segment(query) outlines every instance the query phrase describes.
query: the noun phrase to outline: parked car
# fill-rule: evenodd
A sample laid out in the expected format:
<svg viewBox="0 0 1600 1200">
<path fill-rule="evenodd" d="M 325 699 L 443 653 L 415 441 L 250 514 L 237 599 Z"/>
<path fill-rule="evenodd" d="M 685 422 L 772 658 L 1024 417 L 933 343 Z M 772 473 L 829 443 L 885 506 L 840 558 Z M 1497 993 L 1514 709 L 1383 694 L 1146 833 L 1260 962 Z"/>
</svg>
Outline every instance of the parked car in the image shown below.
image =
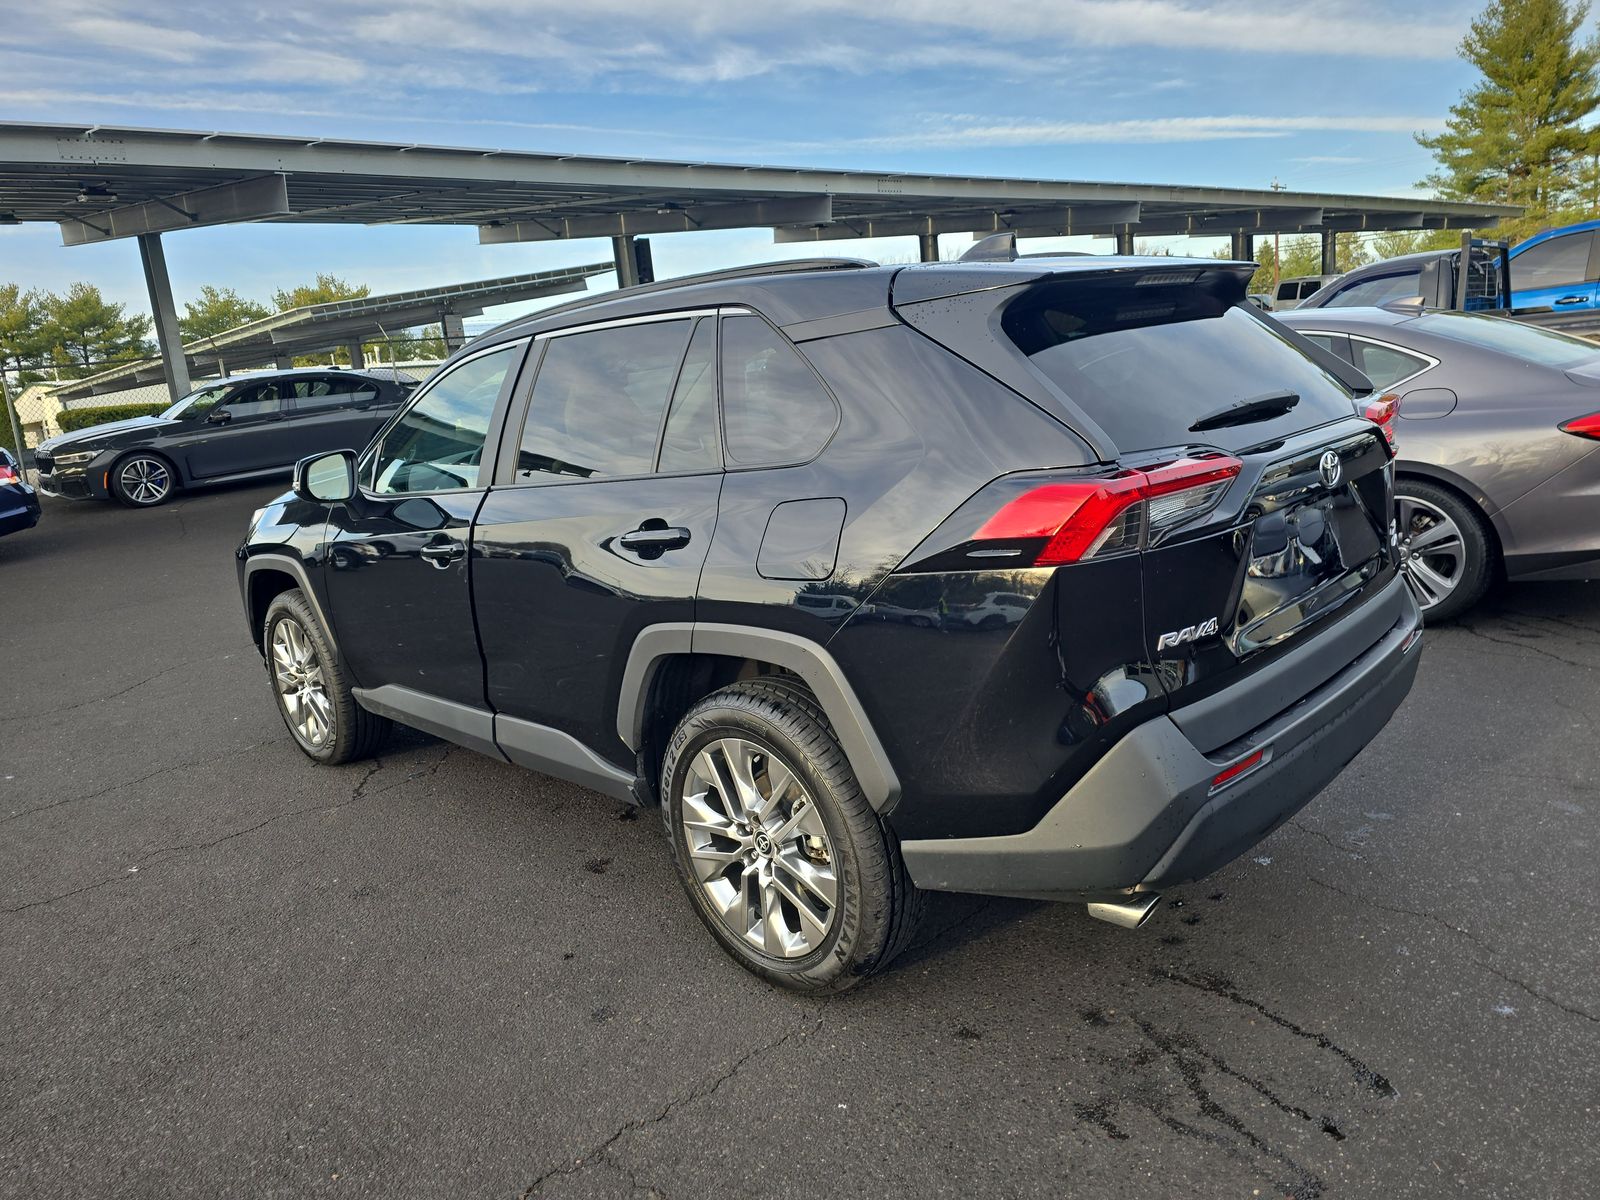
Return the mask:
<svg viewBox="0 0 1600 1200">
<path fill-rule="evenodd" d="M 22 531 L 36 526 L 41 514 L 41 506 L 34 489 L 26 483 L 18 458 L 5 448 L 0 446 L 0 536 Z"/>
<path fill-rule="evenodd" d="M 1305 299 L 1314 294 L 1330 282 L 1339 278 L 1336 274 L 1317 275 L 1281 278 L 1275 286 L 1270 299 L 1270 306 L 1274 311 L 1294 309 Z"/>
<path fill-rule="evenodd" d="M 1472 242 L 1465 295 L 1457 295 L 1460 248 L 1424 251 L 1390 258 L 1357 268 L 1332 279 L 1301 302 L 1294 310 L 1352 307 L 1377 307 L 1395 303 L 1409 303 L 1422 308 L 1462 308 L 1469 311 L 1509 309 L 1511 302 L 1506 265 L 1509 255 L 1504 244 L 1476 239 Z"/>
<path fill-rule="evenodd" d="M 1354 364 L 1381 390 L 1399 400 L 1395 432 L 1400 548 L 1405 571 L 1429 620 L 1447 620 L 1472 608 L 1499 574 L 1514 580 L 1588 579 L 1600 576 L 1600 345 L 1496 316 L 1434 311 L 1341 308 L 1280 313 L 1278 320 Z"/>
<path fill-rule="evenodd" d="M 182 488 L 287 473 L 298 459 L 320 451 L 362 445 L 390 417 L 412 384 L 375 373 L 330 368 L 255 373 L 226 379 L 194 391 L 156 416 L 117 421 L 67 433 L 43 442 L 36 451 L 40 488 L 48 495 L 85 499 L 116 499 L 135 508 L 163 504 Z"/>
<path fill-rule="evenodd" d="M 1301 809 L 1386 723 L 1413 683 L 1422 626 L 1392 545 L 1389 445 L 1325 366 L 1341 362 L 1245 304 L 1249 264 L 1088 256 L 884 267 L 825 259 L 638 287 L 552 309 L 492 331 L 447 362 L 365 449 L 313 457 L 297 466 L 293 491 L 255 513 L 237 557 L 243 605 L 281 715 L 300 750 L 324 764 L 374 755 L 393 720 L 661 811 L 679 875 L 694 910 L 723 949 L 765 980 L 800 989 L 839 989 L 884 966 L 909 939 L 924 888 L 1077 901 L 1121 926 L 1143 923 L 1165 889 L 1212 873 Z M 939 624 L 883 618 L 931 611 L 949 615 Z"/>
<path fill-rule="evenodd" d="M 1600 305 L 1600 220 L 1592 220 L 1540 232 L 1510 249 L 1511 306 L 1515 311 L 1592 312 Z"/>
</svg>

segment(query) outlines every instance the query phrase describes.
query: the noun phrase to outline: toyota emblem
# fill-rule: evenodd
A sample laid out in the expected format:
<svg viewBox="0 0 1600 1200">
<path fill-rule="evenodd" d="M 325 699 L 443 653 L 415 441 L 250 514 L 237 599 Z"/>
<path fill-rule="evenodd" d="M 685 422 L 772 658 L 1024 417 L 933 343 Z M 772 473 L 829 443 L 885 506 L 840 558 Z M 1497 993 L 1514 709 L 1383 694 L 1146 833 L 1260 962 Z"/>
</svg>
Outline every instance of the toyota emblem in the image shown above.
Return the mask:
<svg viewBox="0 0 1600 1200">
<path fill-rule="evenodd" d="M 1322 482 L 1330 489 L 1334 487 L 1339 483 L 1342 472 L 1342 461 L 1336 452 L 1329 450 L 1322 454 L 1319 465 L 1319 471 Z"/>
</svg>

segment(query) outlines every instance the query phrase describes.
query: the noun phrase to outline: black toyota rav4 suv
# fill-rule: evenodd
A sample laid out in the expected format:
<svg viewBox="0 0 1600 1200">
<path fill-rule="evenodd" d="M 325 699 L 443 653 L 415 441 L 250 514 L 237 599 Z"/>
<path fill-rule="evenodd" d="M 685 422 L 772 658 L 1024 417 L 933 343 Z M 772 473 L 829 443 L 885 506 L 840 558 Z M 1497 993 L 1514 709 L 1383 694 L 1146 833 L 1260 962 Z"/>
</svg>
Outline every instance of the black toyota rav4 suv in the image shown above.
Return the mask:
<svg viewBox="0 0 1600 1200">
<path fill-rule="evenodd" d="M 1420 656 L 1418 610 L 1396 570 L 1389 447 L 1379 428 L 1353 414 L 1354 370 L 1244 302 L 1252 264 L 1077 256 L 896 267 L 819 260 L 638 287 L 532 316 L 483 336 L 443 366 L 364 450 L 302 461 L 292 492 L 256 513 L 237 558 L 244 605 L 286 725 L 308 756 L 331 764 L 375 753 L 392 720 L 638 804 L 659 804 L 686 894 L 709 931 L 749 970 L 793 988 L 840 988 L 887 963 L 908 939 L 924 888 L 1078 901 L 1117 924 L 1139 925 L 1164 889 L 1214 872 L 1298 811 L 1380 731 L 1410 689 Z"/>
</svg>

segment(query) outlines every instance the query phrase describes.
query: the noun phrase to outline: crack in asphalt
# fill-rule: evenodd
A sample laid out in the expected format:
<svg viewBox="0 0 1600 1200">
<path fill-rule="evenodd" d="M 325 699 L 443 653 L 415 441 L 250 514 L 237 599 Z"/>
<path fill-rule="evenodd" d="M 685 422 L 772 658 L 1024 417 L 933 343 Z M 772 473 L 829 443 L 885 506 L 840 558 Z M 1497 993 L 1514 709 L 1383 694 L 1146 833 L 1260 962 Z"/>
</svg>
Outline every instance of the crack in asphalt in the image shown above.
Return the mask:
<svg viewBox="0 0 1600 1200">
<path fill-rule="evenodd" d="M 1494 637 L 1473 625 L 1465 622 L 1457 622 L 1457 628 L 1475 637 L 1497 644 L 1520 648 L 1572 667 L 1587 671 L 1593 671 L 1599 668 L 1592 664 L 1588 664 L 1567 658 L 1531 644 L 1525 640 L 1501 638 Z"/>
<path fill-rule="evenodd" d="M 19 811 L 0 820 L 2 824 L 72 803 L 94 799 L 120 789 L 133 787 L 163 775 L 224 760 L 233 756 L 247 753 L 278 742 L 277 737 L 231 749 L 217 755 L 167 766 L 130 780 L 120 781 L 88 794 L 67 797 Z"/>
<path fill-rule="evenodd" d="M 1600 1023 L 1600 1017 L 1581 1008 L 1569 1005 L 1546 994 L 1519 979 L 1504 972 L 1485 962 L 1477 962 L 1477 966 L 1525 992 L 1531 996 L 1564 1012 L 1591 1022 Z"/>
<path fill-rule="evenodd" d="M 1399 1092 L 1387 1078 L 1355 1055 L 1333 1041 L 1327 1034 L 1307 1029 L 1296 1022 L 1273 1011 L 1260 1002 L 1238 992 L 1229 981 L 1217 976 L 1187 976 L 1157 967 L 1153 972 L 1156 977 L 1216 996 L 1255 1011 L 1295 1036 L 1312 1042 L 1322 1049 L 1330 1051 L 1345 1062 L 1359 1081 L 1385 1098 L 1398 1098 Z"/>
<path fill-rule="evenodd" d="M 32 909 L 48 906 L 79 895 L 134 878 L 146 864 L 165 860 L 175 855 L 207 850 L 224 843 L 256 832 L 283 819 L 320 814 L 339 810 L 365 798 L 367 785 L 382 767 L 382 759 L 377 759 L 351 789 L 351 794 L 345 799 L 331 804 L 289 809 L 275 813 L 252 825 L 207 841 L 162 847 L 147 852 L 117 874 L 66 892 L 0 910 L 7 914 L 16 914 Z"/>
<path fill-rule="evenodd" d="M 171 673 L 196 665 L 230 657 L 232 652 L 225 654 L 210 655 L 172 665 L 114 691 L 53 709 L 43 710 L 24 710 L 0 714 L 0 721 L 21 721 L 55 716 L 115 699 Z"/>
<path fill-rule="evenodd" d="M 551 1179 L 575 1175 L 598 1163 L 604 1163 L 623 1174 L 635 1190 L 646 1190 L 631 1170 L 610 1156 L 610 1151 L 625 1135 L 667 1121 L 682 1107 L 711 1095 L 737 1075 L 750 1062 L 791 1042 L 811 1037 L 821 1029 L 827 1008 L 834 1001 L 830 999 L 823 1002 L 815 1018 L 808 1026 L 792 1030 L 780 1037 L 753 1047 L 708 1083 L 698 1084 L 679 1096 L 668 1100 L 654 1115 L 626 1121 L 607 1137 L 572 1161 L 544 1171 L 519 1193 L 520 1200 L 530 1200 Z M 653 1194 L 660 1194 L 658 1188 L 647 1189 Z"/>
<path fill-rule="evenodd" d="M 1320 839 L 1329 845 L 1332 849 L 1348 855 L 1366 863 L 1366 857 L 1347 845 L 1341 845 L 1326 833 L 1302 824 L 1297 820 L 1291 820 L 1286 824 L 1306 834 Z"/>
<path fill-rule="evenodd" d="M 1398 915 L 1408 916 L 1431 921 L 1493 953 L 1498 953 L 1496 948 L 1468 930 L 1454 925 L 1433 913 L 1384 904 L 1369 897 L 1338 886 L 1316 877 L 1307 875 L 1308 882 L 1365 905 Z"/>
</svg>

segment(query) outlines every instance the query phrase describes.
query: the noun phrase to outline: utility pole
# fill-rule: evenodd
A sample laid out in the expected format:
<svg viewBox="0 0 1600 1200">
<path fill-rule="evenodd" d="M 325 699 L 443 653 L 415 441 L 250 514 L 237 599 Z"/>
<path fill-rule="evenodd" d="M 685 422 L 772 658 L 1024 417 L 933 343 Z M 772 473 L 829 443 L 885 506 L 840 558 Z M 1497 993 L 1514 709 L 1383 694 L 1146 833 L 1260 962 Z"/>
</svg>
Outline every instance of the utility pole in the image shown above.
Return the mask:
<svg viewBox="0 0 1600 1200">
<path fill-rule="evenodd" d="M 1276 293 L 1281 273 L 1280 233 L 1274 230 L 1274 303 L 1276 300 Z M 1274 177 L 1270 185 L 1271 189 L 1277 192 L 1284 190 L 1286 186 L 1280 182 Z"/>
</svg>

